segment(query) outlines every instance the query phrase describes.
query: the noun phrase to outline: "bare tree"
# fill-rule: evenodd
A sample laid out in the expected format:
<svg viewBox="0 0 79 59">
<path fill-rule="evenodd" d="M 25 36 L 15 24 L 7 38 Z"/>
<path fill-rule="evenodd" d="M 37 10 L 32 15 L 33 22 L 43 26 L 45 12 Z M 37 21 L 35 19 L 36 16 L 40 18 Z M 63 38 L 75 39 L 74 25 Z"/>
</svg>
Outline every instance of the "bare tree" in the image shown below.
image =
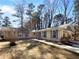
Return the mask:
<svg viewBox="0 0 79 59">
<path fill-rule="evenodd" d="M 75 21 L 76 25 L 75 23 L 76 26 L 74 26 L 74 33 L 73 37 L 74 35 L 74 40 L 76 40 L 76 37 L 79 37 L 79 0 L 75 0 L 74 3 L 74 10 L 76 22 Z"/>
<path fill-rule="evenodd" d="M 49 16 L 50 16 L 48 20 L 49 22 L 48 28 L 49 27 L 51 27 L 51 24 L 54 23 L 54 16 L 58 14 L 63 14 L 64 18 L 63 20 L 65 24 L 66 23 L 69 22 L 67 20 L 69 19 L 67 19 L 71 13 L 72 12 L 73 6 L 72 1 L 68 0 L 46 0 L 48 1 L 44 1 L 45 5 L 46 5 L 46 9 L 47 11 L 46 12 L 50 11 L 49 12 Z M 71 4 L 71 5 L 70 6 L 70 4 Z"/>
<path fill-rule="evenodd" d="M 75 15 L 75 16 L 77 20 L 78 26 L 79 24 L 79 0 L 75 0 L 74 3 Z"/>
<path fill-rule="evenodd" d="M 52 20 L 55 20 L 53 19 L 55 12 L 56 14 L 56 11 L 58 7 L 58 1 L 60 0 L 46 0 L 48 1 L 44 1 L 44 2 L 46 6 L 47 12 L 49 13 L 48 26 L 50 29 L 52 22 Z"/>
<path fill-rule="evenodd" d="M 25 11 L 26 7 L 26 3 L 25 5 L 26 1 L 24 0 L 22 0 L 19 2 L 15 0 L 16 2 L 15 6 L 16 14 L 14 14 L 12 15 L 18 18 L 19 18 L 21 26 L 21 28 L 25 28 L 23 27 L 24 23 L 23 25 L 25 13 L 26 9 Z"/>
<path fill-rule="evenodd" d="M 43 20 L 44 24 L 42 24 L 46 27 L 44 28 L 48 28 L 48 21 L 50 18 L 50 16 L 48 12 L 44 14 L 44 22 Z"/>
<path fill-rule="evenodd" d="M 16 15 L 19 19 L 20 17 L 21 24 L 21 28 L 23 28 L 23 21 L 24 17 L 23 19 L 24 12 L 24 8 L 23 4 L 17 4 L 16 7 L 17 15 Z"/>
<path fill-rule="evenodd" d="M 68 19 L 67 19 L 73 8 L 73 3 L 72 2 L 74 1 L 66 0 L 61 0 L 63 4 L 64 8 L 63 6 L 64 10 L 64 23 L 68 23 L 67 22 Z M 70 4 L 71 4 L 71 5 L 70 6 Z M 73 12 L 72 11 L 72 13 L 73 13 Z"/>
<path fill-rule="evenodd" d="M 42 14 L 42 11 L 45 5 L 43 4 L 39 4 L 41 5 L 38 5 L 37 9 L 38 11 L 37 12 L 38 22 L 37 26 L 38 24 L 37 28 L 38 26 L 38 29 L 42 29 L 42 16 L 41 18 Z"/>
</svg>

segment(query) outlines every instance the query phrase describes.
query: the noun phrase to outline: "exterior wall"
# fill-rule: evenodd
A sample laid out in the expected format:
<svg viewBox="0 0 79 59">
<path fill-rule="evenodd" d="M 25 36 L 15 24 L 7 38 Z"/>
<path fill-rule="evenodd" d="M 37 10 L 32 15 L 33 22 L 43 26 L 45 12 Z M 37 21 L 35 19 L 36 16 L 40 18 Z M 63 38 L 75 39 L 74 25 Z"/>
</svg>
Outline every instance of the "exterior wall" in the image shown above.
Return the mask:
<svg viewBox="0 0 79 59">
<path fill-rule="evenodd" d="M 50 41 L 51 37 L 51 31 L 47 31 L 47 39 L 49 39 Z"/>
<path fill-rule="evenodd" d="M 10 40 L 8 39 L 16 38 L 18 33 L 14 31 L 3 31 L 4 38 Z"/>
<path fill-rule="evenodd" d="M 47 32 L 46 31 L 40 31 L 41 33 L 41 38 L 46 39 L 47 37 Z M 46 34 L 44 33 L 46 32 Z"/>
<path fill-rule="evenodd" d="M 14 39 L 18 39 L 20 33 L 23 33 L 17 29 L 11 28 L 2 28 L 4 29 L 0 29 L 0 35 L 3 35 L 4 39 L 11 41 L 9 40 L 14 41 L 16 40 Z"/>
<path fill-rule="evenodd" d="M 52 28 L 48 29 L 44 30 L 46 29 L 42 30 L 39 31 L 38 29 L 38 32 L 30 32 L 30 36 L 34 37 L 38 37 L 39 36 L 41 38 L 54 41 L 60 41 L 61 37 L 63 37 L 64 29 L 60 28 L 62 29 L 51 29 Z M 57 34 L 55 34 L 59 37 L 54 38 L 53 35 L 54 35 L 54 31 L 56 31 L 57 30 Z M 40 34 L 41 35 L 38 34 L 39 32 Z M 33 34 L 36 33 L 35 35 Z M 46 32 L 46 33 L 45 34 L 45 32 Z"/>
<path fill-rule="evenodd" d="M 43 37 L 44 33 L 42 31 L 41 33 L 41 37 Z"/>
<path fill-rule="evenodd" d="M 12 31 L 2 31 L 1 34 L 4 38 L 5 39 L 11 39 L 13 37 L 13 33 L 10 32 Z"/>
<path fill-rule="evenodd" d="M 34 32 L 30 32 L 29 35 L 29 37 L 35 37 Z"/>
<path fill-rule="evenodd" d="M 62 30 L 58 30 L 58 37 L 60 40 L 62 36 L 63 38 L 64 29 L 60 29 Z"/>
</svg>

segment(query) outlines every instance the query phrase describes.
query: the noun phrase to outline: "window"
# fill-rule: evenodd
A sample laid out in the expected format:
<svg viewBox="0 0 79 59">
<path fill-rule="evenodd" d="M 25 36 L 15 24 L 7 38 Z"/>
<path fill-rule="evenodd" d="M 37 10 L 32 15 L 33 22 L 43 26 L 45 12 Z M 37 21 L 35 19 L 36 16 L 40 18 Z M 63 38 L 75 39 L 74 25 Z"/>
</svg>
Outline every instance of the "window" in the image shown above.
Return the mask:
<svg viewBox="0 0 79 59">
<path fill-rule="evenodd" d="M 53 31 L 50 31 L 51 35 L 51 38 L 53 38 Z"/>
<path fill-rule="evenodd" d="M 58 38 L 58 30 L 54 30 L 56 31 L 53 31 L 53 38 Z"/>
<path fill-rule="evenodd" d="M 46 37 L 47 33 L 48 32 L 44 31 L 44 37 Z"/>
<path fill-rule="evenodd" d="M 35 32 L 32 34 L 35 35 Z"/>
<path fill-rule="evenodd" d="M 41 32 L 38 32 L 39 36 L 40 38 L 41 36 Z"/>
</svg>

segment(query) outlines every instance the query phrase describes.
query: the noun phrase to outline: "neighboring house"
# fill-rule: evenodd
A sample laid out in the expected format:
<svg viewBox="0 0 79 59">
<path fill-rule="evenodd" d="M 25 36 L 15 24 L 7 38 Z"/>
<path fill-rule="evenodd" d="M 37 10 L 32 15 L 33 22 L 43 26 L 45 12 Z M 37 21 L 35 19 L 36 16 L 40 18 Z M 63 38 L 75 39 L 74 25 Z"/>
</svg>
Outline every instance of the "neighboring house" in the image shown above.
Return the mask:
<svg viewBox="0 0 79 59">
<path fill-rule="evenodd" d="M 20 30 L 20 28 L 15 28 L 7 27 L 4 27 L 0 28 L 0 36 L 4 36 L 2 37 L 6 40 L 12 40 L 15 41 L 13 40 L 18 39 L 26 36 L 26 33 Z"/>
</svg>

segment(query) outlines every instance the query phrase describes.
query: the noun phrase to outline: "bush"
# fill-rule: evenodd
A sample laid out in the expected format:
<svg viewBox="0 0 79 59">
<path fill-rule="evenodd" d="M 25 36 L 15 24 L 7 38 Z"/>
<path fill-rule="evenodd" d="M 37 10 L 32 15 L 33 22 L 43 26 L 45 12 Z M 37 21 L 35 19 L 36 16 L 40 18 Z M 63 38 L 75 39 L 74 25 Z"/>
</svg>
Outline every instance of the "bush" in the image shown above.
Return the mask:
<svg viewBox="0 0 79 59">
<path fill-rule="evenodd" d="M 69 42 L 71 38 L 70 36 L 66 37 L 62 37 L 61 40 L 62 43 Z"/>
<path fill-rule="evenodd" d="M 15 46 L 17 44 L 14 42 L 10 42 L 10 46 Z"/>
</svg>

